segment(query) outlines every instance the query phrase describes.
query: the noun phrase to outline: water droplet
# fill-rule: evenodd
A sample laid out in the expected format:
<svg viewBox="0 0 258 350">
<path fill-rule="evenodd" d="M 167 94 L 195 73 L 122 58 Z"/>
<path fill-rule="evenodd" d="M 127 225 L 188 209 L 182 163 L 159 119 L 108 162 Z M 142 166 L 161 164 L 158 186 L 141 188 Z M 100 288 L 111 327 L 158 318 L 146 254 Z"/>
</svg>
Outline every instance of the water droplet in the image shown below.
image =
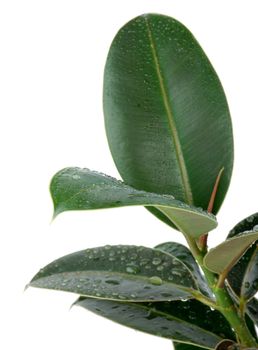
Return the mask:
<svg viewBox="0 0 258 350">
<path fill-rule="evenodd" d="M 132 274 L 138 273 L 137 272 L 137 268 L 133 266 L 127 266 L 126 268 L 126 272 Z"/>
<path fill-rule="evenodd" d="M 250 287 L 250 283 L 249 282 L 245 282 L 244 285 L 245 288 L 249 288 Z"/>
<path fill-rule="evenodd" d="M 118 285 L 121 283 L 117 280 L 113 279 L 108 279 L 110 280 L 106 280 L 105 283 L 111 284 L 114 285 Z"/>
<path fill-rule="evenodd" d="M 254 216 L 252 215 L 245 220 L 250 223 L 254 221 Z"/>
<path fill-rule="evenodd" d="M 163 261 L 159 258 L 155 258 L 152 260 L 152 264 L 154 265 L 158 265 Z"/>
<path fill-rule="evenodd" d="M 140 265 L 143 266 L 147 264 L 148 264 L 149 260 L 150 259 L 144 259 L 140 260 Z"/>
<path fill-rule="evenodd" d="M 173 275 L 177 276 L 182 277 L 182 275 L 179 271 L 175 270 L 173 270 L 171 271 L 172 275 Z"/>
<path fill-rule="evenodd" d="M 146 285 L 142 288 L 146 290 L 150 289 L 152 288 L 148 285 Z"/>
<path fill-rule="evenodd" d="M 156 276 L 153 276 L 149 278 L 149 282 L 154 285 L 161 285 L 163 281 L 162 280 L 160 277 Z"/>
<path fill-rule="evenodd" d="M 76 174 L 72 175 L 72 177 L 73 179 L 78 180 L 81 178 L 78 174 Z"/>
<path fill-rule="evenodd" d="M 161 265 L 157 267 L 157 271 L 162 271 L 164 268 L 165 267 Z"/>
<path fill-rule="evenodd" d="M 118 295 L 118 298 L 123 300 L 127 299 L 127 297 L 123 295 Z"/>
</svg>

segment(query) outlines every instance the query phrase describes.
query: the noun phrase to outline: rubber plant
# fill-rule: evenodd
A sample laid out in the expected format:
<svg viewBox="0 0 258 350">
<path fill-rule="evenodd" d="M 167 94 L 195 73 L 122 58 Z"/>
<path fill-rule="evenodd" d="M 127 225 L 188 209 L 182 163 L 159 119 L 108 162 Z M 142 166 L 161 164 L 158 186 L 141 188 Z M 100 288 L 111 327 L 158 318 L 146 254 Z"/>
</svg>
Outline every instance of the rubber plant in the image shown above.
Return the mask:
<svg viewBox="0 0 258 350">
<path fill-rule="evenodd" d="M 28 285 L 35 287 L 72 292 L 79 295 L 75 304 L 126 326 L 172 340 L 176 350 L 220 349 L 258 349 L 255 327 L 258 323 L 258 301 L 255 297 L 258 287 L 258 213 L 253 214 L 236 225 L 224 241 L 214 248 L 208 249 L 207 241 L 209 232 L 217 226 L 216 215 L 221 207 L 230 182 L 233 164 L 233 141 L 231 119 L 223 88 L 209 60 L 196 40 L 186 27 L 173 18 L 156 14 L 145 14 L 132 20 L 119 30 L 113 41 L 107 57 L 104 76 L 104 110 L 106 131 L 110 149 L 119 172 L 124 182 L 88 169 L 66 168 L 60 171 L 53 177 L 50 187 L 54 205 L 54 216 L 69 210 L 83 210 L 140 205 L 171 227 L 171 242 L 163 243 L 153 248 L 127 245 L 107 246 L 84 250 L 59 258 L 39 271 Z M 188 247 L 172 241 L 175 234 L 183 234 Z"/>
</svg>

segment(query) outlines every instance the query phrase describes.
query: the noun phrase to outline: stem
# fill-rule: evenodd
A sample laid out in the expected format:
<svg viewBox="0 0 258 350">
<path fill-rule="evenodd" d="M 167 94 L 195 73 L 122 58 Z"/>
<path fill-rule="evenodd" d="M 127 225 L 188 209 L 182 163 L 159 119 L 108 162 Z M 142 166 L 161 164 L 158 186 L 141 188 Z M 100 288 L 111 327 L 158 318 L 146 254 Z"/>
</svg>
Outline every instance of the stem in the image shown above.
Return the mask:
<svg viewBox="0 0 258 350">
<path fill-rule="evenodd" d="M 207 280 L 209 286 L 213 292 L 216 298 L 217 304 L 217 309 L 222 313 L 229 323 L 234 330 L 242 345 L 248 347 L 257 347 L 257 345 L 249 330 L 246 325 L 244 317 L 242 317 L 235 305 L 228 292 L 224 286 L 218 286 L 217 281 L 217 276 L 206 268 L 203 263 L 204 254 L 198 247 L 194 239 L 185 236 L 186 239 L 193 254 L 203 271 Z"/>
</svg>

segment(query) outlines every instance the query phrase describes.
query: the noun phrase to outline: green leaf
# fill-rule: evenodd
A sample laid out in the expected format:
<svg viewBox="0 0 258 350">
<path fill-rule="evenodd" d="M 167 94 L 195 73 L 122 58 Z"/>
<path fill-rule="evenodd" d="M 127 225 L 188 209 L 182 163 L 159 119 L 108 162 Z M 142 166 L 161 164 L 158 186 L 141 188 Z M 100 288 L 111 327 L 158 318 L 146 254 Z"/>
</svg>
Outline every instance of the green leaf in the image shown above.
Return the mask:
<svg viewBox="0 0 258 350">
<path fill-rule="evenodd" d="M 256 298 L 252 298 L 247 304 L 246 309 L 246 311 L 248 315 L 252 320 L 257 327 L 258 327 L 258 300 Z"/>
<path fill-rule="evenodd" d="M 88 249 L 65 256 L 51 263 L 39 271 L 39 273 L 30 281 L 30 286 L 71 292 L 86 296 L 114 300 L 151 301 L 157 301 L 183 299 L 191 298 L 198 289 L 190 271 L 181 261 L 163 252 L 149 248 L 132 246 L 106 246 L 97 248 Z"/>
<path fill-rule="evenodd" d="M 210 308 L 195 300 L 171 302 L 140 303 L 116 302 L 103 300 L 84 298 L 80 298 L 75 304 L 83 307 L 99 315 L 103 316 L 116 322 L 135 329 L 152 334 L 171 339 L 180 343 L 191 344 L 206 348 L 213 349 L 217 343 L 224 338 L 226 333 L 228 337 L 234 338 L 231 328 L 223 316 L 219 312 L 210 310 Z"/>
<path fill-rule="evenodd" d="M 242 300 L 248 300 L 253 297 L 256 293 L 258 289 L 258 240 L 255 245 L 254 243 L 245 253 L 229 273 L 227 277 L 228 282 L 236 295 Z M 248 232 L 258 229 L 258 213 L 255 213 L 238 223 L 229 233 L 228 238 L 236 237 L 243 232 L 247 231 Z"/>
<path fill-rule="evenodd" d="M 54 204 L 55 215 L 68 210 L 80 210 L 110 208 L 137 205 L 145 205 L 143 206 L 155 205 L 183 232 L 194 237 L 197 237 L 204 233 L 213 229 L 217 226 L 216 218 L 212 215 L 200 209 L 189 206 L 175 199 L 170 195 L 163 195 L 137 190 L 111 177 L 87 169 L 73 168 L 65 168 L 59 172 L 53 177 L 50 188 Z"/>
<path fill-rule="evenodd" d="M 207 268 L 212 271 L 216 273 L 221 274 L 231 270 L 231 269 L 241 257 L 245 252 L 258 238 L 258 230 L 256 231 L 252 231 L 229 239 L 225 241 L 209 251 L 204 258 L 204 263 Z"/>
<path fill-rule="evenodd" d="M 214 299 L 213 293 L 211 291 L 202 275 L 200 271 L 200 269 L 193 256 L 191 252 L 188 248 L 181 244 L 176 242 L 167 242 L 158 245 L 154 248 L 165 252 L 166 252 L 182 261 L 189 269 L 192 273 L 201 292 L 212 299 Z"/>
<path fill-rule="evenodd" d="M 233 140 L 231 122 L 227 102 L 220 82 L 208 59 L 198 43 L 186 27 L 172 18 L 156 14 L 147 14 L 138 17 L 126 24 L 117 34 L 111 46 L 105 67 L 104 84 L 104 109 L 106 130 L 111 152 L 119 172 L 126 183 L 138 189 L 163 194 L 173 194 L 178 200 L 207 209 L 214 184 L 219 171 L 224 167 L 224 172 L 219 186 L 214 205 L 214 213 L 218 212 L 226 193 L 230 181 L 233 162 Z M 158 217 L 169 223 L 162 213 L 150 210 Z"/>
<path fill-rule="evenodd" d="M 181 343 L 173 342 L 174 348 L 176 350 L 202 350 L 203 348 L 197 346 Z"/>
</svg>

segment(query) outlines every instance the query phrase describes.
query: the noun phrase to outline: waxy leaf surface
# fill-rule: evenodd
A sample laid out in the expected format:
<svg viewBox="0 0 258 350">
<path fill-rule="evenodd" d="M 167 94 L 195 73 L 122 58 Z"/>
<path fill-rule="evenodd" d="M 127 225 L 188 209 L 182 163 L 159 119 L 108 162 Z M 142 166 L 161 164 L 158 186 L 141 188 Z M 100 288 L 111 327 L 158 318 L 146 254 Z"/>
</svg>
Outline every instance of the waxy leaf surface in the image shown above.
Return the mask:
<svg viewBox="0 0 258 350">
<path fill-rule="evenodd" d="M 223 173 L 214 204 L 214 214 L 218 211 L 223 201 L 230 181 L 233 162 L 233 140 L 230 116 L 224 92 L 217 75 L 199 44 L 186 27 L 174 19 L 166 16 L 155 14 L 147 14 L 135 18 L 120 29 L 112 43 L 106 62 L 104 78 L 104 109 L 106 130 L 111 152 L 119 172 L 126 183 L 138 189 L 163 194 L 173 194 L 178 200 L 207 209 L 212 190 L 219 171 L 224 167 Z M 163 213 L 152 207 L 151 212 L 168 223 Z"/>
<path fill-rule="evenodd" d="M 154 248 L 165 252 L 166 252 L 182 261 L 189 269 L 194 277 L 202 293 L 211 298 L 211 299 L 215 299 L 211 291 L 203 277 L 200 271 L 200 269 L 193 256 L 191 252 L 188 248 L 181 244 L 176 242 L 167 242 L 158 245 Z"/>
<path fill-rule="evenodd" d="M 229 273 L 227 278 L 228 282 L 235 293 L 240 299 L 244 300 L 248 300 L 253 297 L 256 293 L 258 289 L 258 240 L 255 245 L 254 243 L 245 253 Z M 258 229 L 258 213 L 254 213 L 256 214 L 251 215 L 240 222 L 229 232 L 228 238 L 236 237 L 246 231 L 249 232 Z"/>
<path fill-rule="evenodd" d="M 222 315 L 216 311 L 212 311 L 210 308 L 195 300 L 171 302 L 139 303 L 118 302 L 95 299 L 84 298 L 80 298 L 75 304 L 83 307 L 97 314 L 129 327 L 145 332 L 159 336 L 175 340 L 175 341 L 189 345 L 194 344 L 209 349 L 213 349 L 218 342 L 222 340 L 225 334 L 234 337 L 229 325 Z"/>
<path fill-rule="evenodd" d="M 109 208 L 140 205 L 146 206 L 155 205 L 183 232 L 190 236 L 197 237 L 204 233 L 209 231 L 216 227 L 217 223 L 214 216 L 200 209 L 189 206 L 175 199 L 170 195 L 163 195 L 137 190 L 113 178 L 97 172 L 79 168 L 65 168 L 56 174 L 53 178 L 50 187 L 52 198 L 54 203 L 55 215 L 68 210 L 81 210 Z"/>
<path fill-rule="evenodd" d="M 204 263 L 207 268 L 212 271 L 216 273 L 220 274 L 226 271 L 230 271 L 230 270 L 237 262 L 245 252 L 258 238 L 258 230 L 255 232 L 251 231 L 246 233 L 229 239 L 209 251 L 204 258 Z"/>
<path fill-rule="evenodd" d="M 65 256 L 51 263 L 39 271 L 39 273 L 30 281 L 30 286 L 71 292 L 86 296 L 113 300 L 156 301 L 184 299 L 193 297 L 192 293 L 197 291 L 198 288 L 190 271 L 181 261 L 163 252 L 149 248 L 132 246 L 107 246 L 88 249 Z"/>
<path fill-rule="evenodd" d="M 258 326 L 258 300 L 256 298 L 252 298 L 247 304 L 246 309 L 246 311 L 249 316 L 256 326 L 257 328 Z"/>
</svg>

